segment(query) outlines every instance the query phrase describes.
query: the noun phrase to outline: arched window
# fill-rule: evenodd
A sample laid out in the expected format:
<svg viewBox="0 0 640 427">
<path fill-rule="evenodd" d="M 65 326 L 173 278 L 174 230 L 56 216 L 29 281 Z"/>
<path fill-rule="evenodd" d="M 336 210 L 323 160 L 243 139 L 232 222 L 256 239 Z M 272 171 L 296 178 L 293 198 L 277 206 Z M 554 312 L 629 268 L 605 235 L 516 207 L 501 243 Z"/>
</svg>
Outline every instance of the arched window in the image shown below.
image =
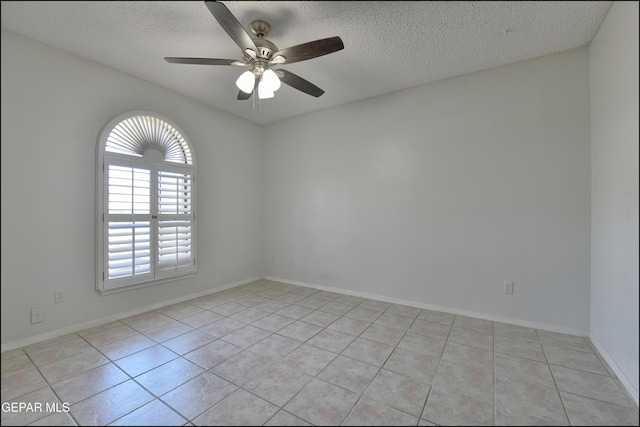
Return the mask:
<svg viewBox="0 0 640 427">
<path fill-rule="evenodd" d="M 142 111 L 134 111 L 117 116 L 108 122 L 100 131 L 97 144 L 97 275 L 96 288 L 100 293 L 105 294 L 161 283 L 192 275 L 196 273 L 195 214 L 195 166 L 192 149 L 183 132 L 171 121 L 154 113 Z"/>
</svg>

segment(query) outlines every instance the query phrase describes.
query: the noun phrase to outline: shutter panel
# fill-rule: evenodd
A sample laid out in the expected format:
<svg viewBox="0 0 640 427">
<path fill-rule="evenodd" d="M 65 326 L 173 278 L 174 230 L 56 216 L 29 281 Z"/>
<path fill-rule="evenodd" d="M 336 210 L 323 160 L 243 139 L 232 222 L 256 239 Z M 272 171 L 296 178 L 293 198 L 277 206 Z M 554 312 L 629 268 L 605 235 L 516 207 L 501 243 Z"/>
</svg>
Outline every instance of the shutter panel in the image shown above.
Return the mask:
<svg viewBox="0 0 640 427">
<path fill-rule="evenodd" d="M 125 164 L 114 164 L 108 163 L 106 193 L 107 211 L 104 234 L 106 238 L 105 249 L 106 288 L 110 288 L 137 283 L 152 277 L 151 194 L 151 169 Z"/>
<path fill-rule="evenodd" d="M 192 226 L 193 222 L 192 205 L 192 175 L 190 171 L 168 170 L 159 170 L 157 175 L 158 179 L 158 223 L 157 227 L 158 245 L 157 274 L 163 276 L 180 272 L 192 271 L 194 267 L 193 258 L 193 246 Z"/>
</svg>

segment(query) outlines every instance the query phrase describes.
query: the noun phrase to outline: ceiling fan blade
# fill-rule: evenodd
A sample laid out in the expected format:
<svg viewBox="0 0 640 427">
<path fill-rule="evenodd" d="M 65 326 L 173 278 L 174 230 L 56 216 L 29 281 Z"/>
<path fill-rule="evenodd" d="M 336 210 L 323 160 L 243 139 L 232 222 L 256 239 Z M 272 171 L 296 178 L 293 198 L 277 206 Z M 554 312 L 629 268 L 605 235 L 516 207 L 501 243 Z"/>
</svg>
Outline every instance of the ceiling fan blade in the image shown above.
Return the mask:
<svg viewBox="0 0 640 427">
<path fill-rule="evenodd" d="M 238 91 L 237 100 L 245 100 L 250 98 L 253 93 L 254 92 L 248 93 L 247 93 L 241 90 Z"/>
<path fill-rule="evenodd" d="M 277 69 L 276 72 L 280 78 L 281 82 L 310 95 L 316 97 L 318 97 L 324 94 L 324 90 L 323 90 L 306 80 L 302 78 L 297 75 L 287 71 L 283 69 Z"/>
<path fill-rule="evenodd" d="M 273 58 L 279 55 L 285 57 L 287 64 L 293 63 L 321 56 L 344 49 L 344 45 L 340 37 L 337 36 L 324 39 L 316 40 L 291 47 L 283 49 L 273 54 Z"/>
<path fill-rule="evenodd" d="M 215 18 L 223 28 L 240 48 L 243 54 L 249 49 L 255 52 L 258 51 L 251 37 L 224 4 L 216 1 L 205 1 L 206 5 Z"/>
<path fill-rule="evenodd" d="M 177 57 L 165 57 L 164 59 L 168 62 L 172 63 L 185 64 L 213 65 L 226 65 L 245 66 L 250 65 L 237 60 L 228 59 L 206 58 L 199 58 Z"/>
</svg>

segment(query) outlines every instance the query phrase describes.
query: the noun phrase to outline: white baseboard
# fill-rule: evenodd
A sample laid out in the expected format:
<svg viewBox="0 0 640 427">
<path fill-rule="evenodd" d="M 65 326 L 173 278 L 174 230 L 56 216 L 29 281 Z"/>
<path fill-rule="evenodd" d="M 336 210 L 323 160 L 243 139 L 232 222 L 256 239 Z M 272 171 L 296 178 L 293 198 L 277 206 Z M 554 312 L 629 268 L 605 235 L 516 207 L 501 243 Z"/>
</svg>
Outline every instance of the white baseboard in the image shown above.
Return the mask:
<svg viewBox="0 0 640 427">
<path fill-rule="evenodd" d="M 639 391 L 632 383 L 624 372 L 611 356 L 600 343 L 592 333 L 590 333 L 589 338 L 591 342 L 596 349 L 605 360 L 609 367 L 615 374 L 620 382 L 626 390 L 630 397 L 630 398 L 634 400 L 637 406 L 639 403 Z"/>
<path fill-rule="evenodd" d="M 252 278 L 230 283 L 217 287 L 203 291 L 186 295 L 169 300 L 128 311 L 107 316 L 97 319 L 73 325 L 22 339 L 2 344 L 1 348 L 1 352 L 17 349 L 43 341 L 55 338 L 110 322 L 133 316 L 139 314 L 207 295 L 236 287 L 248 283 L 258 280 L 262 277 Z"/>
<path fill-rule="evenodd" d="M 370 293 L 348 290 L 292 280 L 267 276 L 263 276 L 262 278 L 269 280 L 337 293 L 371 299 L 397 304 L 405 305 L 420 308 L 488 320 L 548 331 L 584 337 L 588 337 L 588 331 L 580 329 L 563 327 L 555 325 L 538 322 L 533 322 L 509 317 L 452 308 L 389 297 Z"/>
</svg>

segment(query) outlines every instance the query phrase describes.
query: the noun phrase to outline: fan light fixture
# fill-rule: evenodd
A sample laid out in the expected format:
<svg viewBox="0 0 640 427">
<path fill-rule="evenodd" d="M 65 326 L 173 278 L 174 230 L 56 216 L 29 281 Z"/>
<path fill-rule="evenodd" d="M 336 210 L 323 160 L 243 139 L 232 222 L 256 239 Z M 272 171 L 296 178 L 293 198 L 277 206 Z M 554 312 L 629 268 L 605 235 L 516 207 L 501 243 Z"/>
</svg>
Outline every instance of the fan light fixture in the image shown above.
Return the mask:
<svg viewBox="0 0 640 427">
<path fill-rule="evenodd" d="M 275 72 L 270 69 L 266 69 L 259 78 L 258 87 L 258 95 L 259 99 L 266 99 L 274 97 L 274 92 L 280 88 L 281 84 L 280 80 Z M 240 75 L 236 82 L 236 86 L 242 91 L 248 94 L 252 93 L 254 89 L 255 81 L 257 77 L 254 71 L 246 71 Z"/>
</svg>

